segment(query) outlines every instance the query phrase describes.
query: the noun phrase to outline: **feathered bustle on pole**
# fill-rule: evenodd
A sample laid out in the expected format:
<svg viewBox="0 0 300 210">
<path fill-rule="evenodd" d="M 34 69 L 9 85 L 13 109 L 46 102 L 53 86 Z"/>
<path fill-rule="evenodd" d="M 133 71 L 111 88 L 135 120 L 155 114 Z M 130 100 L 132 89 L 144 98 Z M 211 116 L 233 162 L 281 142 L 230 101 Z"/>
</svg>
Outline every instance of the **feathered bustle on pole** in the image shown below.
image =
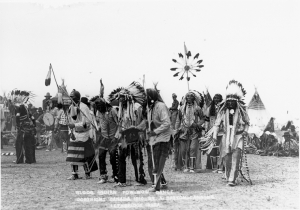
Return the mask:
<svg viewBox="0 0 300 210">
<path fill-rule="evenodd" d="M 45 82 L 45 86 L 49 86 L 51 83 L 51 74 L 52 66 L 50 62 L 49 70 L 46 77 Z"/>
<path fill-rule="evenodd" d="M 100 97 L 103 98 L 104 94 L 104 86 L 102 82 L 102 79 L 100 79 Z"/>
</svg>

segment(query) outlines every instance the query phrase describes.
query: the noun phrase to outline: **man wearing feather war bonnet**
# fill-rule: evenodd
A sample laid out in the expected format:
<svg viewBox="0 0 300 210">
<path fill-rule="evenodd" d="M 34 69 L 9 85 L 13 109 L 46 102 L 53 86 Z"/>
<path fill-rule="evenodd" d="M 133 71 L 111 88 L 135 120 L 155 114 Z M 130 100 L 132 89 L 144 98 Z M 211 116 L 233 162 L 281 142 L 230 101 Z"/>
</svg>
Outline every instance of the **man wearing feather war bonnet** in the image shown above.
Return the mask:
<svg viewBox="0 0 300 210">
<path fill-rule="evenodd" d="M 119 88 L 113 91 L 109 96 L 109 101 L 111 102 L 115 100 L 119 100 L 118 121 L 118 128 L 115 137 L 118 141 L 118 148 L 119 152 L 118 161 L 119 165 L 118 172 L 118 181 L 117 186 L 126 187 L 126 157 L 130 154 L 134 169 L 136 185 L 146 185 L 145 174 L 143 167 L 144 163 L 143 162 L 142 146 L 143 144 L 140 139 L 139 132 L 143 129 L 142 125 L 143 121 L 140 119 L 143 115 L 137 115 L 135 108 L 135 104 L 143 105 L 146 99 L 144 89 L 138 82 L 133 82 L 126 88 Z M 138 158 L 140 163 L 138 169 L 137 162 Z"/>
<path fill-rule="evenodd" d="M 247 114 L 245 104 L 243 101 L 246 92 L 241 84 L 235 80 L 231 80 L 227 86 L 226 95 L 226 100 L 219 106 L 221 107 L 214 125 L 213 138 L 216 139 L 218 134 L 220 125 L 223 121 L 224 129 L 224 134 L 220 146 L 220 157 L 219 162 L 224 160 L 226 180 L 229 186 L 235 186 L 238 175 L 241 171 L 240 164 L 242 157 L 244 147 L 245 135 L 247 135 L 249 124 L 249 118 Z M 248 168 L 247 167 L 248 177 L 250 181 Z"/>
<path fill-rule="evenodd" d="M 202 111 L 201 106 L 203 106 L 203 99 L 202 95 L 197 91 L 193 90 L 188 92 L 185 96 L 183 100 L 183 104 L 180 108 L 175 127 L 177 133 L 179 132 L 180 147 L 181 151 L 181 155 L 184 166 L 184 172 L 189 172 L 194 173 L 196 163 L 196 159 L 199 146 L 198 138 L 201 136 L 202 126 L 205 120 L 204 115 Z"/>
<path fill-rule="evenodd" d="M 36 143 L 34 135 L 36 135 L 36 126 L 34 117 L 31 114 L 26 106 L 26 104 L 30 99 L 33 95 L 32 93 L 25 91 L 16 90 L 11 93 L 12 100 L 12 104 L 15 110 L 16 120 L 17 135 L 16 146 L 16 154 L 17 158 L 16 163 L 24 163 L 24 155 L 23 151 L 25 151 L 25 163 L 31 164 L 32 163 L 36 163 L 35 152 L 35 145 Z"/>
<path fill-rule="evenodd" d="M 73 104 L 69 107 L 68 114 L 68 120 L 69 124 L 68 125 L 72 132 L 70 142 L 68 146 L 67 158 L 66 161 L 71 163 L 72 171 L 72 176 L 69 177 L 68 180 L 74 180 L 79 179 L 78 172 L 78 167 L 80 164 L 84 168 L 86 180 L 90 178 L 90 172 L 96 171 L 98 168 L 96 161 L 93 161 L 95 157 L 95 153 L 92 141 L 92 138 L 90 130 L 92 125 L 92 117 L 89 110 L 88 106 L 80 101 L 81 96 L 79 92 L 74 89 L 69 96 L 73 99 Z"/>
</svg>

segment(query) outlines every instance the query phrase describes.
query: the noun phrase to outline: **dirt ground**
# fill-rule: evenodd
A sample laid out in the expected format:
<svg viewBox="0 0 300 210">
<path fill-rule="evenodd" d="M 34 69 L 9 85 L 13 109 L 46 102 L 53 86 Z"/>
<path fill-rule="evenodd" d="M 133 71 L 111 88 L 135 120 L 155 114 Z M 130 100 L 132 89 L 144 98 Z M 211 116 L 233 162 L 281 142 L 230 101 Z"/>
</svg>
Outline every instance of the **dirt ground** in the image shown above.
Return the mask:
<svg viewBox="0 0 300 210">
<path fill-rule="evenodd" d="M 71 170 L 69 164 L 65 162 L 66 154 L 59 151 L 45 152 L 45 150 L 36 150 L 37 164 L 14 164 L 15 156 L 1 156 L 1 209 L 176 209 L 295 209 L 299 209 L 299 157 L 283 157 L 248 155 L 248 161 L 250 172 L 250 176 L 253 182 L 253 186 L 243 183 L 235 187 L 228 187 L 221 178 L 221 174 L 212 173 L 211 170 L 200 170 L 200 173 L 190 174 L 171 170 L 171 164 L 168 158 L 164 173 L 168 183 L 168 189 L 159 193 L 145 194 L 150 185 L 149 176 L 145 177 L 149 183 L 145 186 L 133 186 L 133 167 L 127 158 L 128 180 L 132 185 L 125 188 L 115 187 L 111 183 L 97 184 L 99 172 L 93 173 L 93 179 L 87 180 L 83 179 L 74 181 L 66 180 Z M 5 145 L 1 152 L 15 152 L 14 147 Z M 109 174 L 111 176 L 111 168 L 107 158 Z M 79 172 L 83 177 L 84 171 L 80 167 Z M 147 162 L 144 167 L 147 173 Z"/>
</svg>

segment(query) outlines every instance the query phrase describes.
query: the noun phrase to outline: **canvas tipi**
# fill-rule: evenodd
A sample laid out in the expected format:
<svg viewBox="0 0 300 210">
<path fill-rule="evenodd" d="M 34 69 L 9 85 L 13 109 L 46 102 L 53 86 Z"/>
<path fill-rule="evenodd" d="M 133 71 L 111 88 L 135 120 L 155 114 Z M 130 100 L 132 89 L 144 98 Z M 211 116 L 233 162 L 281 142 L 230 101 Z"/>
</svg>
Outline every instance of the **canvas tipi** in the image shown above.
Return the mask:
<svg viewBox="0 0 300 210">
<path fill-rule="evenodd" d="M 247 108 L 247 110 L 250 120 L 250 127 L 258 127 L 263 130 L 266 126 L 268 122 L 270 119 L 270 115 L 266 109 L 256 88 L 255 87 L 255 92 Z"/>
</svg>

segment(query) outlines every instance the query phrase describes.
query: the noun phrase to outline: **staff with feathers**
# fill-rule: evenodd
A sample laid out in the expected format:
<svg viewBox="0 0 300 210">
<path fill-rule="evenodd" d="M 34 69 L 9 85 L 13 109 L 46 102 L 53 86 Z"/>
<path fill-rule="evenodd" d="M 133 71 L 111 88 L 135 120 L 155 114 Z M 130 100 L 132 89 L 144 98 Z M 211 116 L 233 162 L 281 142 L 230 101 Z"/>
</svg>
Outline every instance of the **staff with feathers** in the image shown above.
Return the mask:
<svg viewBox="0 0 300 210">
<path fill-rule="evenodd" d="M 51 62 L 50 65 L 49 70 L 47 76 L 45 80 L 45 85 L 48 86 L 51 84 L 51 72 L 53 73 L 54 77 L 58 90 L 59 93 L 61 91 L 59 90 L 62 90 L 72 102 L 72 104 L 76 106 L 76 107 L 88 121 L 89 121 L 89 120 L 84 113 L 79 107 L 68 94 L 63 88 L 59 88 L 58 83 L 57 83 L 53 68 L 52 67 Z M 62 101 L 62 93 L 60 93 L 58 95 L 59 101 Z M 94 123 L 90 121 L 91 125 L 97 130 L 99 129 L 93 124 Z"/>
</svg>

